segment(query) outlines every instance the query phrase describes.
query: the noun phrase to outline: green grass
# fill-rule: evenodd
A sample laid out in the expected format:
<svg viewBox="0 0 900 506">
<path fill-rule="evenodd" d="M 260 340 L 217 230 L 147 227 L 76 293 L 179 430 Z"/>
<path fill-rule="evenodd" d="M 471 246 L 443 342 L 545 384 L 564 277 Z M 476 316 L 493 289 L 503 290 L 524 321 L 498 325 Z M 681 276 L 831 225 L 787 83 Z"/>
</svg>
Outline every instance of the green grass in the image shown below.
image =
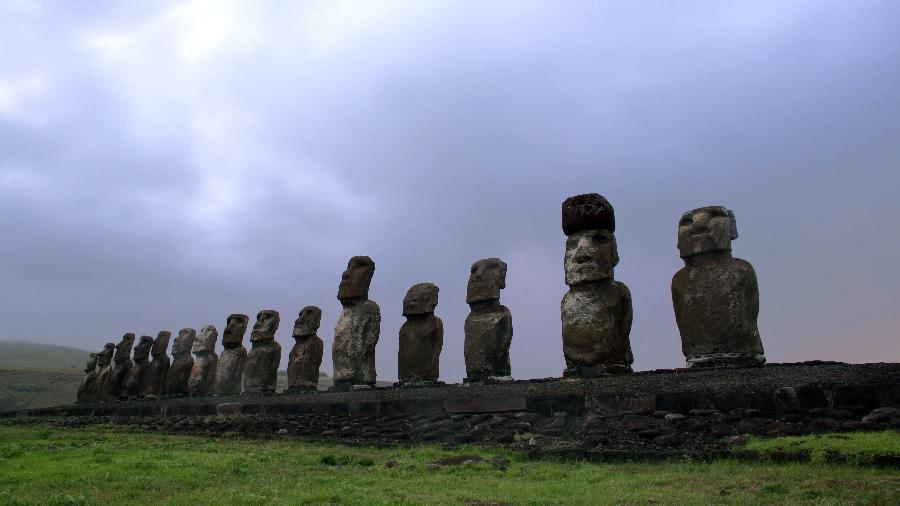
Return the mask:
<svg viewBox="0 0 900 506">
<path fill-rule="evenodd" d="M 599 464 L 528 459 L 518 454 L 471 448 L 447 451 L 435 446 L 411 446 L 384 448 L 339 446 L 284 439 L 267 441 L 177 436 L 125 431 L 121 428 L 96 426 L 83 429 L 6 426 L 0 426 L 0 504 L 51 504 L 55 505 L 120 504 L 151 505 L 240 504 L 258 505 L 301 504 L 393 505 L 398 504 L 455 505 L 513 504 L 518 505 L 575 504 L 900 504 L 900 473 L 894 470 L 855 465 L 742 463 L 738 461 Z M 440 457 L 465 453 L 489 458 L 502 453 L 511 461 L 508 470 L 496 470 L 488 463 L 427 469 L 425 464 Z M 385 467 L 391 459 L 398 465 Z"/>
<path fill-rule="evenodd" d="M 900 432 L 890 431 L 882 432 L 836 433 L 776 438 L 772 439 L 752 438 L 744 448 L 766 457 L 776 453 L 789 452 L 797 452 L 808 453 L 812 462 L 817 463 L 823 463 L 838 457 L 852 464 L 869 464 L 879 455 L 900 455 Z"/>
</svg>

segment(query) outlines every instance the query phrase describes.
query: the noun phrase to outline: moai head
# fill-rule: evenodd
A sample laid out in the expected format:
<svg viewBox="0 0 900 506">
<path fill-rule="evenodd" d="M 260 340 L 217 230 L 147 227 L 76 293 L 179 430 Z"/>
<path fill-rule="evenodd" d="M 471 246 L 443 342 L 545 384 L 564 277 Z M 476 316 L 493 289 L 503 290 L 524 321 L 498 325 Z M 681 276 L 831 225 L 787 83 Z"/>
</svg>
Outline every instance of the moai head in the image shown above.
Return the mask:
<svg viewBox="0 0 900 506">
<path fill-rule="evenodd" d="M 678 247 L 680 255 L 683 258 L 719 251 L 731 251 L 731 241 L 738 237 L 734 213 L 722 206 L 708 206 L 695 209 L 683 214 L 678 224 Z"/>
<path fill-rule="evenodd" d="M 466 302 L 469 304 L 482 301 L 495 300 L 500 299 L 500 290 L 505 288 L 505 280 L 507 269 L 507 264 L 498 258 L 489 258 L 476 261 L 472 266 L 469 281 L 468 281 Z"/>
<path fill-rule="evenodd" d="M 239 314 L 231 314 L 227 319 L 227 323 L 223 335 L 222 343 L 224 348 L 237 348 L 242 345 L 242 341 L 248 325 L 249 319 L 247 315 Z"/>
<path fill-rule="evenodd" d="M 347 268 L 343 273 L 338 292 L 337 298 L 343 302 L 344 301 L 359 299 L 367 299 L 370 284 L 374 274 L 375 264 L 373 260 L 367 256 L 354 256 L 349 260 Z"/>
<path fill-rule="evenodd" d="M 135 361 L 147 361 L 152 348 L 154 344 L 154 340 L 151 336 L 143 335 L 140 339 L 138 343 L 134 348 L 134 355 L 133 357 Z"/>
<path fill-rule="evenodd" d="M 87 373 L 95 371 L 98 362 L 99 354 L 97 353 L 90 353 L 89 357 L 85 365 L 84 371 Z"/>
<path fill-rule="evenodd" d="M 197 337 L 193 342 L 192 351 L 195 355 L 207 352 L 214 352 L 218 335 L 218 331 L 214 325 L 210 324 L 203 327 Z"/>
<path fill-rule="evenodd" d="M 439 288 L 435 285 L 431 283 L 419 283 L 411 287 L 408 291 L 403 301 L 403 316 L 405 316 L 434 313 L 436 305 L 438 304 L 438 296 Z"/>
<path fill-rule="evenodd" d="M 176 357 L 190 355 L 196 337 L 196 333 L 195 329 L 189 328 L 184 328 L 179 331 L 179 334 L 176 338 L 172 350 L 173 357 Z"/>
<path fill-rule="evenodd" d="M 296 338 L 315 335 L 320 325 L 322 312 L 321 309 L 315 306 L 306 306 L 301 311 L 298 317 L 295 321 L 292 337 Z"/>
<path fill-rule="evenodd" d="M 256 322 L 251 333 L 250 341 L 254 342 L 273 341 L 280 322 L 280 317 L 278 312 L 273 310 L 263 310 L 258 313 Z"/>
<path fill-rule="evenodd" d="M 171 337 L 171 332 L 167 331 L 160 331 L 157 336 L 153 343 L 152 351 L 151 352 L 154 357 L 161 357 L 165 355 L 167 351 L 169 342 Z"/>
<path fill-rule="evenodd" d="M 122 339 L 115 347 L 114 361 L 119 362 L 130 360 L 131 353 L 135 338 L 135 333 L 125 333 Z"/>
<path fill-rule="evenodd" d="M 116 345 L 112 343 L 106 343 L 103 350 L 98 354 L 98 365 L 101 367 L 110 365 L 112 361 L 113 355 L 116 349 Z"/>
<path fill-rule="evenodd" d="M 565 281 L 567 285 L 571 286 L 613 278 L 613 271 L 619 260 L 615 235 L 607 230 L 599 229 L 593 229 L 573 233 L 567 237 L 565 255 L 564 259 Z"/>
</svg>

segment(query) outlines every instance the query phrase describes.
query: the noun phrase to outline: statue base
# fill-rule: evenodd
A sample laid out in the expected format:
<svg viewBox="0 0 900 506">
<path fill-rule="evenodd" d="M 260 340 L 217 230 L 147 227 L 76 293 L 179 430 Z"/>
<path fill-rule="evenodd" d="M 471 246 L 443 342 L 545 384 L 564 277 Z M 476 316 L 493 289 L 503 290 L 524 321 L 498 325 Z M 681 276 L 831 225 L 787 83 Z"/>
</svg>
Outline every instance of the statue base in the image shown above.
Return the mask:
<svg viewBox="0 0 900 506">
<path fill-rule="evenodd" d="M 511 376 L 483 376 L 485 377 L 464 378 L 464 384 L 479 383 L 505 383 L 515 381 Z"/>
<path fill-rule="evenodd" d="M 375 388 L 374 382 L 373 384 L 355 381 L 335 381 L 333 386 L 327 391 L 332 392 L 345 392 L 366 390 L 370 390 Z"/>
<path fill-rule="evenodd" d="M 599 364 L 588 366 L 575 366 L 567 367 L 563 373 L 563 378 L 594 378 L 614 375 L 629 374 L 633 372 L 631 364 L 622 362 L 624 363 L 613 363 Z"/>
<path fill-rule="evenodd" d="M 686 357 L 687 366 L 691 368 L 735 368 L 762 367 L 766 362 L 764 355 L 760 355 L 747 353 L 711 353 L 694 355 Z"/>
<path fill-rule="evenodd" d="M 446 384 L 441 381 L 434 379 L 411 379 L 409 380 L 405 380 L 399 381 L 393 384 L 394 387 L 403 388 L 416 388 L 429 387 L 442 386 Z"/>
</svg>

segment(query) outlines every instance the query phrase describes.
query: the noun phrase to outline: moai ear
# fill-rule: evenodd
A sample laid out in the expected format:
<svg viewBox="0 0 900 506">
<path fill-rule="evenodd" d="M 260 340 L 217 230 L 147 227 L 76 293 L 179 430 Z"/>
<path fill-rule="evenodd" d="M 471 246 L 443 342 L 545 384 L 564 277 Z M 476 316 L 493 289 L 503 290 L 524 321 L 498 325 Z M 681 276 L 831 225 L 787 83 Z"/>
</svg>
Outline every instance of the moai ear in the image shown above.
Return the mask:
<svg viewBox="0 0 900 506">
<path fill-rule="evenodd" d="M 738 238 L 738 234 L 734 212 L 731 210 L 727 210 L 727 213 L 730 218 L 731 224 L 731 240 L 735 240 Z"/>
</svg>

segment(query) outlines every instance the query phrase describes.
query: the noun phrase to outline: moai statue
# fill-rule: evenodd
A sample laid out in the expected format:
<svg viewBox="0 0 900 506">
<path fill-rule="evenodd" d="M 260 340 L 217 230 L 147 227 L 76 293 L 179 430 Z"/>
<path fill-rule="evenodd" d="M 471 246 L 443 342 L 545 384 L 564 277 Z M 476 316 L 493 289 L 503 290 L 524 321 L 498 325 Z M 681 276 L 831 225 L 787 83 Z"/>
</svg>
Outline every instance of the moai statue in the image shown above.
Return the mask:
<svg viewBox="0 0 900 506">
<path fill-rule="evenodd" d="M 135 338 L 135 334 L 131 333 L 125 333 L 121 341 L 115 347 L 115 352 L 111 371 L 108 378 L 105 391 L 106 398 L 110 400 L 117 399 L 126 399 L 128 396 L 126 385 L 127 379 L 134 365 L 131 358 L 131 353 Z"/>
<path fill-rule="evenodd" d="M 489 258 L 476 261 L 472 266 L 467 288 L 466 302 L 470 305 L 470 312 L 465 321 L 464 328 L 464 352 L 467 376 L 465 382 L 512 380 L 509 356 L 509 350 L 513 334 L 511 314 L 508 308 L 500 304 L 500 290 L 505 288 L 507 265 L 498 258 Z"/>
<path fill-rule="evenodd" d="M 403 301 L 403 314 L 407 319 L 399 331 L 398 373 L 400 386 L 411 386 L 439 384 L 439 362 L 443 341 L 443 324 L 441 319 L 433 314 L 438 303 L 439 288 L 431 283 L 419 283 L 409 289 Z"/>
<path fill-rule="evenodd" d="M 96 385 L 98 377 L 97 366 L 99 353 L 90 353 L 89 357 L 84 369 L 85 375 L 81 383 L 77 392 L 77 403 L 93 402 L 97 400 L 96 395 Z"/>
<path fill-rule="evenodd" d="M 257 320 L 251 333 L 251 346 L 243 376 L 244 394 L 274 394 L 276 390 L 278 368 L 281 358 L 281 346 L 274 340 L 280 321 L 279 312 L 272 310 L 261 310 L 257 316 Z"/>
<path fill-rule="evenodd" d="M 147 397 L 158 397 L 164 395 L 167 374 L 170 366 L 170 360 L 167 354 L 168 344 L 171 337 L 171 332 L 167 331 L 160 331 L 153 343 L 151 350 L 152 359 L 145 374 L 142 386 L 142 396 Z"/>
<path fill-rule="evenodd" d="M 220 355 L 216 373 L 216 379 L 215 394 L 220 395 L 239 395 L 241 391 L 243 374 L 247 360 L 248 353 L 242 342 L 249 320 L 248 315 L 238 314 L 231 314 L 228 318 L 222 341 L 224 349 Z"/>
<path fill-rule="evenodd" d="M 737 367 L 762 365 L 766 362 L 757 323 L 759 300 L 757 279 L 753 267 L 747 261 L 731 256 L 731 241 L 738 237 L 734 213 L 722 206 L 709 206 L 686 212 L 681 218 L 678 228 L 678 248 L 685 265 L 672 279 L 672 295 L 675 314 L 682 341 L 682 349 L 689 366 L 724 366 Z"/>
<path fill-rule="evenodd" d="M 97 377 L 92 394 L 91 394 L 94 399 L 102 401 L 108 400 L 106 393 L 112 370 L 111 364 L 115 350 L 115 344 L 111 343 L 106 343 L 103 350 L 99 352 L 97 361 L 98 369 Z"/>
<path fill-rule="evenodd" d="M 203 327 L 199 335 L 193 344 L 192 349 L 195 358 L 188 381 L 188 393 L 193 396 L 205 396 L 214 394 L 218 358 L 214 351 L 218 336 L 218 332 L 214 325 L 210 324 Z"/>
<path fill-rule="evenodd" d="M 626 285 L 614 279 L 614 269 L 619 260 L 616 243 L 614 210 L 608 201 L 598 193 L 571 196 L 562 203 L 562 227 L 567 239 L 564 260 L 565 282 L 570 288 L 561 301 L 561 314 L 563 349 L 566 366 L 563 376 L 591 377 L 630 372 L 633 361 L 629 338 L 632 324 L 632 302 L 630 292 Z"/>
<path fill-rule="evenodd" d="M 313 306 L 307 306 L 302 309 L 294 323 L 293 336 L 295 343 L 289 355 L 289 362 L 287 371 L 288 379 L 288 392 L 316 391 L 318 385 L 319 371 L 323 356 L 323 341 L 317 335 L 322 313 L 320 308 Z"/>
<path fill-rule="evenodd" d="M 379 338 L 381 318 L 378 304 L 368 299 L 368 293 L 376 264 L 367 256 L 354 256 L 349 260 L 347 269 L 343 273 L 337 297 L 344 308 L 336 325 L 332 353 L 334 372 L 334 391 L 371 388 L 376 383 L 375 348 Z"/>
<path fill-rule="evenodd" d="M 191 328 L 185 328 L 180 330 L 172 348 L 172 362 L 167 372 L 165 384 L 165 395 L 174 396 L 181 396 L 188 395 L 188 382 L 194 362 L 191 352 L 196 336 L 196 330 Z"/>
<path fill-rule="evenodd" d="M 134 348 L 134 352 L 133 357 L 134 365 L 130 372 L 126 382 L 126 389 L 129 397 L 143 397 L 143 385 L 146 378 L 146 374 L 149 369 L 149 358 L 154 342 L 152 337 L 144 335 L 140 339 L 138 343 Z"/>
</svg>

